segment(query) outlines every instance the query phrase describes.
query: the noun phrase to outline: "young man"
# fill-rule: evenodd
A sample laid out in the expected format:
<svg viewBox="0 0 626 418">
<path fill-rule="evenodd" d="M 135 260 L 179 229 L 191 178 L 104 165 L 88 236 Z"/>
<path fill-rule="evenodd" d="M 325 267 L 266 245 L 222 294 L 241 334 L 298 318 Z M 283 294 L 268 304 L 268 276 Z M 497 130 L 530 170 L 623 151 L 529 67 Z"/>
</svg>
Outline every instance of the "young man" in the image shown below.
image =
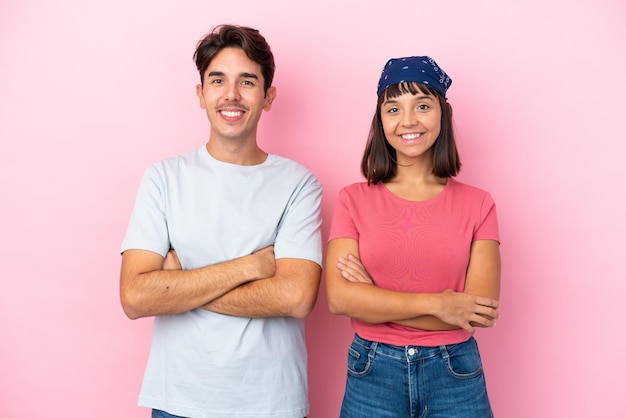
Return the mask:
<svg viewBox="0 0 626 418">
<path fill-rule="evenodd" d="M 313 308 L 317 297 L 321 272 L 321 186 L 313 174 L 301 165 L 277 155 L 269 155 L 257 145 L 257 125 L 263 111 L 269 111 L 277 90 L 273 85 L 274 61 L 269 45 L 256 29 L 222 24 L 199 42 L 194 56 L 201 78 L 197 93 L 201 107 L 205 110 L 211 126 L 208 143 L 189 153 L 159 162 L 148 168 L 141 183 L 126 237 L 122 246 L 121 303 L 129 319 L 155 316 L 150 354 L 138 405 L 153 408 L 153 417 L 266 417 L 301 418 L 308 414 L 308 398 L 306 352 L 303 320 Z"/>
</svg>

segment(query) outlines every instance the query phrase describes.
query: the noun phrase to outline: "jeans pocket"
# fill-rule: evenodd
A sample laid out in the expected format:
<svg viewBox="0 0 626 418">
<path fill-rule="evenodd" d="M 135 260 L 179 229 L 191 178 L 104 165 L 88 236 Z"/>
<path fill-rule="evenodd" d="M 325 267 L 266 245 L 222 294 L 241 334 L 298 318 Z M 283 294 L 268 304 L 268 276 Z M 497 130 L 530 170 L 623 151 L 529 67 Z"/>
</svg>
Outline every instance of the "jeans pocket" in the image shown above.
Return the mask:
<svg viewBox="0 0 626 418">
<path fill-rule="evenodd" d="M 362 345 L 355 341 L 353 341 L 348 351 L 348 364 L 347 369 L 349 374 L 356 377 L 361 377 L 367 375 L 371 368 L 373 358 L 369 356 L 371 349 Z"/>
<path fill-rule="evenodd" d="M 477 345 L 474 339 L 470 338 L 467 342 L 445 346 L 446 355 L 444 356 L 448 370 L 455 378 L 462 379 L 471 379 L 481 375 L 483 372 L 482 360 L 481 360 Z"/>
</svg>

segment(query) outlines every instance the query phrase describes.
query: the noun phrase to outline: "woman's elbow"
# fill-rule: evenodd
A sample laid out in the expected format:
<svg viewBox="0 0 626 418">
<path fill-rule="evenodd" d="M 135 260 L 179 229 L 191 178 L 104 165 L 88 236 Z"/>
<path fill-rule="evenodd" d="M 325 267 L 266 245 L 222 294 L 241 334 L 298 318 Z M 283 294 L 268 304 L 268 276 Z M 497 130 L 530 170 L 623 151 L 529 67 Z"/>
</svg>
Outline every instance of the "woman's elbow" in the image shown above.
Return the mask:
<svg viewBox="0 0 626 418">
<path fill-rule="evenodd" d="M 346 314 L 346 310 L 344 305 L 341 301 L 341 298 L 337 298 L 332 294 L 328 292 L 327 293 L 327 303 L 329 311 L 333 314 L 338 315 L 344 315 Z"/>
</svg>

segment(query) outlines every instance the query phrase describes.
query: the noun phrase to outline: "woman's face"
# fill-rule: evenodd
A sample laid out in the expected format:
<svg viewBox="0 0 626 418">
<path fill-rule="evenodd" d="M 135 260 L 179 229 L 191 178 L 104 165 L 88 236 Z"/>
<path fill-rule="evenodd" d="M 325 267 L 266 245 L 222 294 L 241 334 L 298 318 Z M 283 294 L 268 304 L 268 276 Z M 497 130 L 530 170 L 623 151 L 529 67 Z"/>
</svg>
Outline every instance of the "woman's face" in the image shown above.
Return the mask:
<svg viewBox="0 0 626 418">
<path fill-rule="evenodd" d="M 397 163 L 401 165 L 412 164 L 422 159 L 432 165 L 432 147 L 441 132 L 441 108 L 438 98 L 433 95 L 418 92 L 417 94 L 405 93 L 398 97 L 384 100 L 381 106 L 381 117 L 383 129 L 388 143 L 397 151 Z"/>
</svg>

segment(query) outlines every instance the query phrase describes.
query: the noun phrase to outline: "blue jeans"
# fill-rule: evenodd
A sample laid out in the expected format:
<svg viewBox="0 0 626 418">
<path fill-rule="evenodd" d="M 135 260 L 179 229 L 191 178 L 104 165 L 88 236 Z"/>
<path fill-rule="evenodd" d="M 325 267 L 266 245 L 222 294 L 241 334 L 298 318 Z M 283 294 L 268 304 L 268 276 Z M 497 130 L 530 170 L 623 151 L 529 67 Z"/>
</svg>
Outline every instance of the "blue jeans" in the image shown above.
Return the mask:
<svg viewBox="0 0 626 418">
<path fill-rule="evenodd" d="M 489 418 L 493 417 L 487 393 L 482 363 L 476 342 L 473 337 L 464 343 L 435 347 L 407 346 L 403 347 L 368 341 L 356 335 L 348 351 L 348 366 L 346 388 L 341 410 L 340 418 L 415 418 L 419 417 L 438 418 Z"/>
<path fill-rule="evenodd" d="M 169 414 L 166 412 L 159 410 L 157 410 L 153 409 L 152 412 L 151 418 L 185 418 L 178 416 Z"/>
<path fill-rule="evenodd" d="M 176 415 L 172 415 L 164 411 L 153 409 L 152 412 L 151 418 L 185 418 Z"/>
</svg>

